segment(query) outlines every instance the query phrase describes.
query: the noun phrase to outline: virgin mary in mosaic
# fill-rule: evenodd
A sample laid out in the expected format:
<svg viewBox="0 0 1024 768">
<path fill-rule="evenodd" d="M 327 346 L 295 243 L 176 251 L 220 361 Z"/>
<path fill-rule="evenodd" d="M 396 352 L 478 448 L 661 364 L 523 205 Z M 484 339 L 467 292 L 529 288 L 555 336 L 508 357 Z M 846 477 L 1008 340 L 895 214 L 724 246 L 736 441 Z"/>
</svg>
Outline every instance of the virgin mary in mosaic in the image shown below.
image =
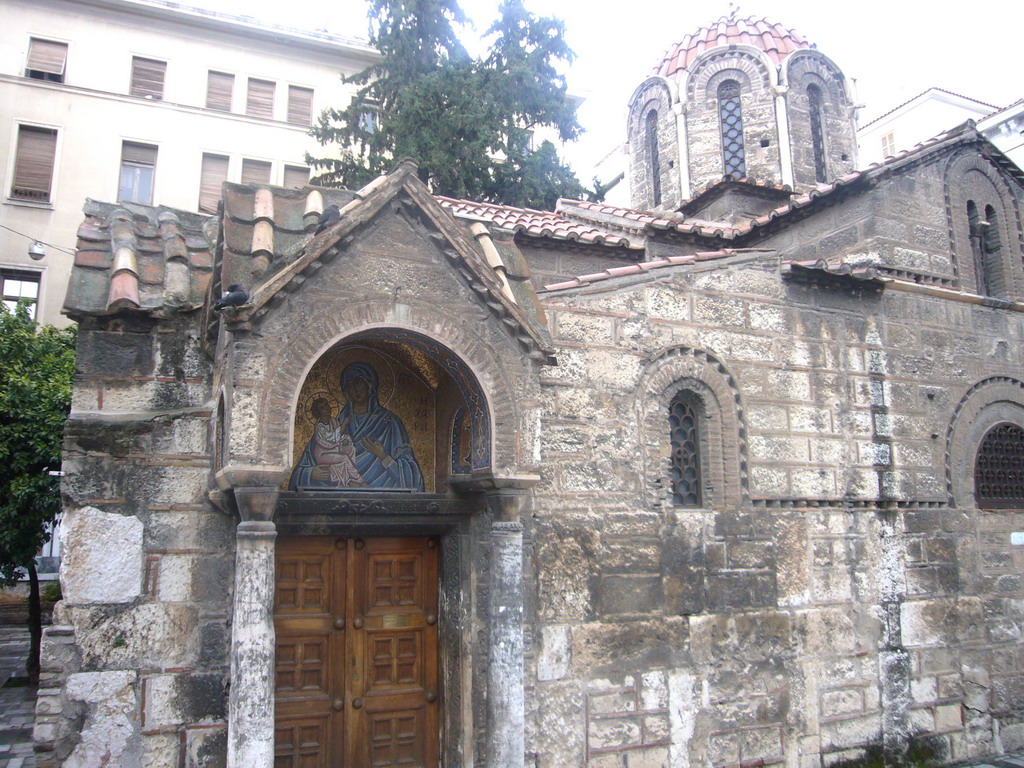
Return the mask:
<svg viewBox="0 0 1024 768">
<path fill-rule="evenodd" d="M 296 435 L 311 431 L 291 475 L 289 490 L 384 489 L 424 491 L 424 477 L 404 420 L 399 414 L 382 404 L 380 400 L 381 381 L 376 366 L 367 360 L 346 363 L 337 380 L 337 390 L 328 381 L 316 382 L 331 387 L 312 391 L 308 380 L 301 399 L 305 424 L 297 423 Z M 328 366 L 321 374 L 333 379 L 331 369 L 337 366 Z M 389 396 L 394 395 L 397 383 L 392 381 Z M 339 407 L 335 392 L 342 397 L 345 403 Z"/>
</svg>

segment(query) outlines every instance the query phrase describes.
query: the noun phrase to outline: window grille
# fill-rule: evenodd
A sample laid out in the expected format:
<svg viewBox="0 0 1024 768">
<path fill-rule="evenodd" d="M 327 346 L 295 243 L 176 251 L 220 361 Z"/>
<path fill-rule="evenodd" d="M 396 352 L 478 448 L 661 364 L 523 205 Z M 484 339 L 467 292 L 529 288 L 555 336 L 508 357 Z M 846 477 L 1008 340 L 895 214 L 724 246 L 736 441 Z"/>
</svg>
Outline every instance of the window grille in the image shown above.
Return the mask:
<svg viewBox="0 0 1024 768">
<path fill-rule="evenodd" d="M 700 507 L 702 502 L 700 447 L 700 418 L 694 402 L 684 392 L 673 400 L 669 410 L 669 420 L 671 443 L 671 464 L 672 502 L 675 506 L 690 507 Z"/>
<path fill-rule="evenodd" d="M 312 89 L 295 86 L 289 86 L 288 95 L 288 104 L 287 123 L 305 126 L 311 126 L 313 93 Z"/>
<path fill-rule="evenodd" d="M 719 113 L 725 175 L 738 179 L 745 177 L 746 173 L 741 104 L 740 84 L 734 80 L 726 80 L 718 88 Z"/>
<path fill-rule="evenodd" d="M 653 207 L 661 205 L 661 194 L 660 163 L 658 146 L 657 125 L 658 116 L 656 110 L 652 110 L 647 114 L 645 129 L 645 139 L 649 156 L 651 176 Z"/>
<path fill-rule="evenodd" d="M 64 83 L 65 70 L 68 48 L 67 44 L 46 40 L 31 38 L 26 66 L 25 77 L 59 83 Z"/>
<path fill-rule="evenodd" d="M 1015 424 L 1003 423 L 992 428 L 984 437 L 979 448 L 975 470 L 975 497 L 978 505 L 989 508 L 1024 507 L 1024 430 Z"/>
<path fill-rule="evenodd" d="M 57 130 L 21 125 L 18 129 L 18 141 L 16 153 L 14 177 L 10 195 L 12 198 L 38 202 L 50 202 L 57 137 Z"/>
<path fill-rule="evenodd" d="M 224 111 L 231 111 L 234 82 L 234 75 L 227 73 L 208 71 L 208 78 L 206 104 L 206 108 Z"/>
<path fill-rule="evenodd" d="M 202 213 L 213 214 L 217 212 L 223 182 L 227 180 L 229 165 L 229 158 L 225 156 L 204 153 L 202 157 L 199 202 L 198 210 Z"/>
<path fill-rule="evenodd" d="M 133 57 L 130 90 L 130 95 L 156 100 L 162 100 L 166 67 L 166 62 L 138 57 Z"/>
<path fill-rule="evenodd" d="M 274 106 L 275 82 L 250 78 L 248 81 L 246 114 L 249 116 L 273 119 L 274 115 Z"/>
<path fill-rule="evenodd" d="M 808 106 L 816 180 L 820 183 L 825 183 L 827 179 L 826 172 L 826 158 L 824 136 L 822 121 L 822 95 L 819 87 L 812 84 L 807 89 Z"/>
</svg>

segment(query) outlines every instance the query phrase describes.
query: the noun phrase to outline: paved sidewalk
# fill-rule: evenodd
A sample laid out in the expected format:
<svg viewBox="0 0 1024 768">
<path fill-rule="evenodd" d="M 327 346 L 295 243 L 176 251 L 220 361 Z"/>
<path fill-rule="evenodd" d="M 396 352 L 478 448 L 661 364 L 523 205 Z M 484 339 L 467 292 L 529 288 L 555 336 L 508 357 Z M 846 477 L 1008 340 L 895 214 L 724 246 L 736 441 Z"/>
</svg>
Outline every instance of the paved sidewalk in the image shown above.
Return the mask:
<svg viewBox="0 0 1024 768">
<path fill-rule="evenodd" d="M 0 768 L 35 768 L 35 757 L 32 747 L 32 732 L 36 694 L 36 688 L 27 686 L 7 687 L 6 683 L 12 678 L 26 678 L 25 665 L 29 644 L 29 633 L 26 627 L 0 626 Z"/>
</svg>

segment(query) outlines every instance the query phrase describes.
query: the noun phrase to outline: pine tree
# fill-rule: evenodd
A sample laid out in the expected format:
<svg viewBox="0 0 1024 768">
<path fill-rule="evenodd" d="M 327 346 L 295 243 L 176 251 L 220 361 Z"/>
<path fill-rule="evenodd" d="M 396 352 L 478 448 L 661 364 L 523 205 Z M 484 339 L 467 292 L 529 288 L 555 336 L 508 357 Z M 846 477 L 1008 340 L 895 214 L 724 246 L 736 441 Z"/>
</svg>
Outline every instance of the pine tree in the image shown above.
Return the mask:
<svg viewBox="0 0 1024 768">
<path fill-rule="evenodd" d="M 552 208 L 558 197 L 580 197 L 586 191 L 549 141 L 532 147 L 533 132 L 540 127 L 552 127 L 563 141 L 577 138 L 581 131 L 558 65 L 572 61 L 573 54 L 564 40 L 564 26 L 559 20 L 533 17 L 518 0 L 503 0 L 498 19 L 485 35 L 492 40 L 488 54 L 478 60 L 468 55 L 454 28 L 465 19 L 455 0 L 373 0 L 370 41 L 382 54 L 381 61 L 345 81 L 361 86 L 347 108 L 325 110 L 311 132 L 322 146 L 337 147 L 337 156 L 306 159 L 320 171 L 316 183 L 356 188 L 389 170 L 403 156 L 418 161 L 420 178 L 439 194 L 538 208 Z"/>
</svg>

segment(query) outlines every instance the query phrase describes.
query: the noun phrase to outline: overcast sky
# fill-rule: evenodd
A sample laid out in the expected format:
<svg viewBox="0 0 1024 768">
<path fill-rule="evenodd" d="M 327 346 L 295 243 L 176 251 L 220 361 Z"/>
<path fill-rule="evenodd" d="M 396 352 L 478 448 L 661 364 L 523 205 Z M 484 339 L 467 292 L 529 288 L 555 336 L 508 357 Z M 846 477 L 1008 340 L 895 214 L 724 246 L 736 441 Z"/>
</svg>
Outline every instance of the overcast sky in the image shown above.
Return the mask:
<svg viewBox="0 0 1024 768">
<path fill-rule="evenodd" d="M 862 124 L 934 85 L 1000 107 L 1024 97 L 1024 40 L 1024 1 L 998 0 L 975 4 L 910 0 L 856 0 L 847 4 L 819 0 L 762 0 L 739 5 L 739 16 L 763 16 L 799 32 L 855 80 Z M 728 0 L 629 0 L 614 3 L 597 0 L 561 0 L 555 3 L 525 0 L 533 13 L 559 15 L 566 23 L 568 41 L 578 56 L 568 74 L 570 90 L 587 98 L 578 115 L 587 133 L 567 154 L 581 172 L 625 139 L 625 105 L 634 89 L 673 43 L 730 11 Z M 360 0 L 245 0 L 190 0 L 196 4 L 297 27 L 324 27 L 340 35 L 366 37 L 365 4 Z M 482 35 L 496 15 L 498 0 L 462 0 L 462 5 Z"/>
</svg>

